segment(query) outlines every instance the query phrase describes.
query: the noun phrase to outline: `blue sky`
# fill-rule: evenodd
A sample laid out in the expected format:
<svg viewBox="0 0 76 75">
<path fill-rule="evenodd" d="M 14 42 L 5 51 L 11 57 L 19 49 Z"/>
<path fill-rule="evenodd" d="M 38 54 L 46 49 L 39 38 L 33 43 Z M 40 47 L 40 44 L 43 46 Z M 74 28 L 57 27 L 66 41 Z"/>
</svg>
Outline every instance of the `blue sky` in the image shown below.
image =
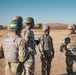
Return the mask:
<svg viewBox="0 0 76 75">
<path fill-rule="evenodd" d="M 66 23 L 64 24 L 75 23 L 76 25 L 76 0 L 0 0 L 0 24 L 3 25 L 8 25 L 14 16 L 22 16 L 25 21 L 26 16 L 27 17 L 29 17 L 29 16 L 34 18 L 36 24 L 37 23 Z"/>
</svg>

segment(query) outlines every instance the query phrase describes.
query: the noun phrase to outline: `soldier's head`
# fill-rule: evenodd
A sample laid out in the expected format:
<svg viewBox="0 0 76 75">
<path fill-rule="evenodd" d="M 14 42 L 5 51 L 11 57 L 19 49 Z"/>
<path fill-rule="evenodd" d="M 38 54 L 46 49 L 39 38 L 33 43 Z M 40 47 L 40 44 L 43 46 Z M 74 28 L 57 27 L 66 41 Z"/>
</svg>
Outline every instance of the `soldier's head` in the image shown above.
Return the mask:
<svg viewBox="0 0 76 75">
<path fill-rule="evenodd" d="M 50 31 L 50 26 L 46 25 L 45 24 L 42 28 L 42 32 L 43 31 L 45 35 L 48 35 Z"/>
<path fill-rule="evenodd" d="M 69 23 L 68 28 L 70 34 L 75 33 L 76 26 L 74 25 L 76 24 L 70 24 Z"/>
<path fill-rule="evenodd" d="M 34 26 L 34 19 L 31 17 L 27 17 L 25 20 L 26 27 L 33 28 Z"/>
<path fill-rule="evenodd" d="M 17 20 L 12 20 L 8 26 L 8 30 L 13 31 L 15 31 L 21 33 L 22 27 L 23 29 L 23 24 L 21 24 L 21 22 Z"/>
</svg>

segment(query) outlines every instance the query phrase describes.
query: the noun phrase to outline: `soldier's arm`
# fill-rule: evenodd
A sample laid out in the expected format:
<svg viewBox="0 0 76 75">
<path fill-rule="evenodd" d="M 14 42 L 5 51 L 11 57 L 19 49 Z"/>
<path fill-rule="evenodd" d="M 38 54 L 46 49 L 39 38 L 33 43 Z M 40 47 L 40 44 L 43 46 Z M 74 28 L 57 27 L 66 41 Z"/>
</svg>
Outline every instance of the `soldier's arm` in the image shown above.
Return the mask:
<svg viewBox="0 0 76 75">
<path fill-rule="evenodd" d="M 42 36 L 37 40 L 39 40 L 39 44 L 38 48 L 40 53 L 43 55 L 44 55 L 43 50 L 43 40 Z"/>
<path fill-rule="evenodd" d="M 35 54 L 36 54 L 36 48 L 35 50 L 36 45 L 36 41 L 37 42 L 34 37 L 34 32 L 32 30 L 32 34 L 33 46 Z"/>
<path fill-rule="evenodd" d="M 35 40 L 33 31 L 32 34 L 34 46 L 36 46 L 37 40 Z"/>
<path fill-rule="evenodd" d="M 51 37 L 51 47 L 52 53 L 52 57 L 54 57 L 54 53 L 55 53 L 53 45 L 53 39 Z"/>
<path fill-rule="evenodd" d="M 39 40 L 35 40 L 37 46 L 39 44 Z"/>
<path fill-rule="evenodd" d="M 24 39 L 24 35 L 25 31 L 23 29 L 21 32 L 21 35 Z"/>
<path fill-rule="evenodd" d="M 2 41 L 0 44 L 0 58 L 4 58 L 4 54 L 3 50 Z"/>
<path fill-rule="evenodd" d="M 63 50 L 66 50 L 67 44 L 70 43 L 70 38 L 66 36 L 62 41 L 60 48 L 60 51 L 63 52 Z"/>
<path fill-rule="evenodd" d="M 60 46 L 60 51 L 63 52 L 64 51 L 66 46 L 65 39 L 65 37 L 62 41 L 61 45 Z"/>
<path fill-rule="evenodd" d="M 23 39 L 21 39 L 18 46 L 19 48 L 19 53 L 18 51 L 19 55 L 19 61 L 22 62 L 25 60 L 26 60 L 27 57 L 25 47 L 25 40 Z"/>
<path fill-rule="evenodd" d="M 37 45 L 39 45 L 40 41 L 40 37 L 39 36 L 38 40 L 35 40 Z"/>
<path fill-rule="evenodd" d="M 32 38 L 35 39 L 34 36 L 34 32 L 32 31 L 31 30 Z"/>
</svg>

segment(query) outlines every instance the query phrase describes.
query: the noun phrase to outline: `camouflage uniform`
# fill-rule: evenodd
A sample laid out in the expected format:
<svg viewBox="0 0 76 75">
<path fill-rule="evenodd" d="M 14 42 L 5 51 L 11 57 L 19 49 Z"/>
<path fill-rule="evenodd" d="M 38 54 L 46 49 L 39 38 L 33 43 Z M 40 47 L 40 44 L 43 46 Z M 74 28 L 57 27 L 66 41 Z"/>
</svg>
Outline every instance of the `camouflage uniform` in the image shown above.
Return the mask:
<svg viewBox="0 0 76 75">
<path fill-rule="evenodd" d="M 54 53 L 53 42 L 52 38 L 49 34 L 47 35 L 44 33 L 39 39 L 40 43 L 39 48 L 41 55 L 42 69 L 42 75 L 50 75 L 50 72 L 52 59 L 54 57 Z M 48 31 L 48 33 L 50 29 L 48 27 L 50 26 L 45 26 L 44 28 L 43 26 L 43 31 L 46 31 L 44 32 Z"/>
<path fill-rule="evenodd" d="M 73 67 L 72 69 L 73 65 L 73 61 L 76 61 L 76 33 L 75 32 L 70 34 L 69 34 L 64 38 L 60 47 L 60 51 L 63 52 L 63 50 L 66 50 L 66 55 L 65 53 L 66 57 L 66 65 L 67 67 L 66 68 L 68 75 L 73 75 Z M 68 27 L 69 30 L 75 30 L 75 25 L 74 24 L 70 24 Z"/>
<path fill-rule="evenodd" d="M 30 30 L 30 29 L 27 28 L 27 25 L 26 28 L 22 31 L 22 35 L 24 39 L 26 40 L 27 43 L 27 47 L 29 52 L 29 57 L 28 60 L 24 63 L 25 69 L 26 70 L 26 75 L 34 75 L 34 70 L 35 70 L 35 55 L 36 55 L 36 50 L 35 50 L 35 40 L 34 40 L 34 34 L 33 31 Z M 33 20 L 33 18 L 29 17 L 26 19 L 26 23 L 31 23 L 31 26 L 33 26 L 34 22 L 32 21 L 31 20 Z M 31 19 L 31 20 L 30 20 Z M 31 21 L 31 22 L 30 21 Z M 29 24 L 28 25 L 29 25 Z"/>
<path fill-rule="evenodd" d="M 24 67 L 20 64 L 22 64 L 25 59 L 26 61 L 27 54 L 26 56 L 25 47 L 25 40 L 23 38 L 19 37 L 21 35 L 17 36 L 19 35 L 15 32 L 16 34 L 13 36 L 11 36 L 11 35 L 7 37 L 2 41 L 0 46 L 0 50 L 3 50 L 5 59 L 6 60 L 5 71 L 5 75 L 21 75 L 23 69 Z M 9 30 L 10 28 L 11 32 L 10 33 L 13 31 L 16 31 L 19 29 L 21 30 L 22 29 L 19 25 L 17 20 L 13 20 L 15 21 L 12 21 L 8 27 Z"/>
</svg>

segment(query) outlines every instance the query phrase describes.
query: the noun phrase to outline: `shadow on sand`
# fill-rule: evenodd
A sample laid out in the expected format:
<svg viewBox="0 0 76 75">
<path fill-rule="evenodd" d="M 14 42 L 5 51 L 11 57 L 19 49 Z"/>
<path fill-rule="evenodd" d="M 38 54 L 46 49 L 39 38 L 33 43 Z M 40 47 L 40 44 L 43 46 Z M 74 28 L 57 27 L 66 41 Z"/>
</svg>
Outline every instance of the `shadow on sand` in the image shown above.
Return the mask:
<svg viewBox="0 0 76 75">
<path fill-rule="evenodd" d="M 73 72 L 73 75 L 76 75 L 76 72 Z M 60 74 L 63 75 L 69 75 L 67 74 Z"/>
</svg>

